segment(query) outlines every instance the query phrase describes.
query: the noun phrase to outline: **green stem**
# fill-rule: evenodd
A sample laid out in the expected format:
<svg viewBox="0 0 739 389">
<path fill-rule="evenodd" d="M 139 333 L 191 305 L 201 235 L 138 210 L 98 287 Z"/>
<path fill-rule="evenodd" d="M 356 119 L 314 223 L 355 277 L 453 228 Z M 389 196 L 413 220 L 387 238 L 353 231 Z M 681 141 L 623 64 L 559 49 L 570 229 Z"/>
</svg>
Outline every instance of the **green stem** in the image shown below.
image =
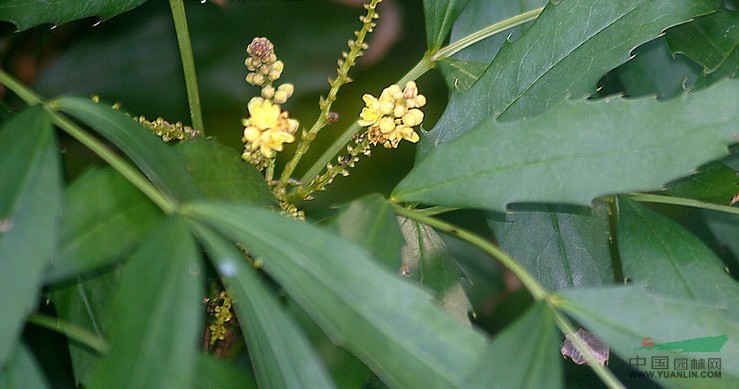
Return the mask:
<svg viewBox="0 0 739 389">
<path fill-rule="evenodd" d="M 657 203 L 675 205 L 705 209 L 739 215 L 739 207 L 735 207 L 702 202 L 697 200 L 684 198 L 650 194 L 632 193 L 627 195 L 633 200 L 638 202 Z"/>
<path fill-rule="evenodd" d="M 351 140 L 358 131 L 362 128 L 356 121 L 351 126 L 346 129 L 324 152 L 312 165 L 299 181 L 303 185 L 308 185 L 316 178 L 325 167 Z M 415 80 L 433 68 L 433 63 L 428 55 L 426 56 L 399 80 L 397 84 L 402 87 L 406 82 Z M 297 187 L 293 192 L 294 194 L 297 190 Z"/>
<path fill-rule="evenodd" d="M 432 216 L 456 210 L 461 209 L 460 207 L 450 207 L 438 206 L 434 206 L 432 207 L 421 209 L 416 209 L 415 211 L 420 214 L 427 216 Z"/>
<path fill-rule="evenodd" d="M 437 230 L 467 242 L 489 254 L 516 276 L 537 301 L 544 300 L 549 295 L 546 291 L 530 273 L 511 257 L 503 251 L 483 238 L 471 232 L 441 220 L 426 215 L 418 211 L 408 209 L 396 204 L 392 204 L 396 214 L 414 220 L 432 227 Z"/>
<path fill-rule="evenodd" d="M 88 331 L 87 330 L 72 323 L 48 316 L 36 313 L 28 317 L 28 322 L 33 324 L 59 333 L 86 346 L 100 354 L 106 354 L 109 348 L 105 340 Z"/>
<path fill-rule="evenodd" d="M 585 358 L 589 366 L 609 388 L 620 389 L 625 387 L 613 374 L 608 368 L 598 363 L 589 346 L 576 336 L 576 329 L 569 320 L 556 309 L 556 302 L 551 298 L 546 300 L 554 315 L 555 323 L 562 333 L 566 335 L 570 335 L 569 338 L 573 345 Z"/>
<path fill-rule="evenodd" d="M 171 0 L 169 1 L 177 36 L 183 68 L 193 129 L 204 135 L 204 128 L 200 101 L 192 49 L 185 12 L 184 5 L 182 0 Z"/>
<path fill-rule="evenodd" d="M 515 16 L 486 27 L 456 41 L 443 48 L 439 49 L 432 57 L 432 61 L 438 61 L 447 58 L 460 51 L 470 46 L 491 36 L 506 30 L 531 21 L 536 19 L 545 7 L 541 7 Z"/>
<path fill-rule="evenodd" d="M 52 118 L 53 123 L 69 134 L 92 151 L 137 187 L 166 213 L 171 213 L 175 211 L 174 207 L 140 172 L 116 154 L 103 143 L 86 132 L 72 121 L 61 114 L 44 102 L 43 98 L 4 71 L 0 69 L 0 83 L 6 86 L 15 93 L 29 105 L 44 104 L 44 108 Z"/>
</svg>

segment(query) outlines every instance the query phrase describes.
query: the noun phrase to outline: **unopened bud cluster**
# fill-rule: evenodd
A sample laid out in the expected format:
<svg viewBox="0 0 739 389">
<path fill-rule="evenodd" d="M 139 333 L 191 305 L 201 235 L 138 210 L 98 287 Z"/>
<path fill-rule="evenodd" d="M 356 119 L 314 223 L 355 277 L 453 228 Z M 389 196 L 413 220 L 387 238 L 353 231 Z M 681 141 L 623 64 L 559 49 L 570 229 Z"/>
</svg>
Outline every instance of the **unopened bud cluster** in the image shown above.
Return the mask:
<svg viewBox="0 0 739 389">
<path fill-rule="evenodd" d="M 261 86 L 261 97 L 253 97 L 247 105 L 250 117 L 242 121 L 244 127 L 242 140 L 245 144 L 245 152 L 241 155 L 243 159 L 261 168 L 265 167 L 268 159 L 274 158 L 277 152 L 282 151 L 284 143 L 292 143 L 295 139 L 294 135 L 299 126 L 298 121 L 289 118 L 289 113 L 282 110 L 280 105 L 285 103 L 292 96 L 294 89 L 293 84 L 283 84 L 275 88 L 273 84 L 281 75 L 284 65 L 277 57 L 274 51 L 274 45 L 266 38 L 255 38 L 247 47 L 248 58 L 244 62 L 250 72 L 246 77 L 246 81 L 253 85 Z"/>
<path fill-rule="evenodd" d="M 139 116 L 136 120 L 141 124 L 150 129 L 158 136 L 162 138 L 166 142 L 173 140 L 183 140 L 191 138 L 197 135 L 199 132 L 188 126 L 186 126 L 179 122 L 172 124 L 160 117 L 153 121 L 150 121 L 143 116 Z"/>
<path fill-rule="evenodd" d="M 379 98 L 366 93 L 363 97 L 366 106 L 362 111 L 358 123 L 362 126 L 368 126 L 367 136 L 372 144 L 381 144 L 387 148 L 397 148 L 400 141 L 404 139 L 415 144 L 419 140 L 419 136 L 415 131 L 413 127 L 420 125 L 423 121 L 424 115 L 420 108 L 427 104 L 424 96 L 418 93 L 418 89 L 415 82 L 409 81 L 402 90 L 398 85 L 392 85 L 384 89 Z"/>
<path fill-rule="evenodd" d="M 215 322 L 209 326 L 210 334 L 210 345 L 214 345 L 217 340 L 224 340 L 228 331 L 225 326 L 232 318 L 232 307 L 233 299 L 229 296 L 227 292 L 223 291 L 219 293 L 219 294 L 212 308 L 212 313 L 215 318 Z"/>
</svg>

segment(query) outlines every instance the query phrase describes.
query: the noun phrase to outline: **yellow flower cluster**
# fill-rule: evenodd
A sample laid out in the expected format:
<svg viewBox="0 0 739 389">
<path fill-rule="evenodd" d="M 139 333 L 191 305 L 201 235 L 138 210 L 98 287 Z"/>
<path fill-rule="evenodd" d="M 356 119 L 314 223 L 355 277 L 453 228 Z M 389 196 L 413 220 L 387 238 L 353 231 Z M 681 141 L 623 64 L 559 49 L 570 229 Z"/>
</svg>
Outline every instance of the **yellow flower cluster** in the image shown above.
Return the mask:
<svg viewBox="0 0 739 389">
<path fill-rule="evenodd" d="M 415 143 L 419 140 L 419 136 L 412 128 L 422 123 L 425 114 L 419 109 L 427 103 L 424 96 L 418 93 L 418 89 L 414 81 L 408 81 L 402 91 L 398 85 L 392 85 L 384 89 L 379 98 L 366 93 L 363 97 L 366 106 L 362 111 L 358 123 L 362 126 L 369 126 L 368 135 L 370 141 L 374 144 L 380 143 L 386 148 L 396 148 L 402 139 Z"/>
<path fill-rule="evenodd" d="M 258 150 L 264 158 L 273 158 L 276 151 L 283 151 L 283 143 L 292 143 L 295 139 L 294 134 L 298 128 L 299 124 L 297 120 L 289 118 L 288 112 L 281 110 L 279 104 L 275 104 L 272 100 L 256 97 L 251 99 L 248 104 L 249 118 L 243 121 L 244 128 L 242 142 L 246 143 L 245 147 L 245 151 L 242 156 L 245 160 L 249 160 L 253 151 Z"/>
<path fill-rule="evenodd" d="M 213 345 L 218 340 L 224 340 L 227 330 L 224 325 L 232 319 L 232 313 L 231 309 L 233 300 L 225 291 L 219 293 L 218 299 L 223 301 L 222 305 L 216 306 L 213 309 L 216 322 L 209 326 L 210 334 L 210 344 Z"/>
<path fill-rule="evenodd" d="M 274 44 L 266 38 L 262 37 L 260 38 L 254 38 L 252 42 L 247 46 L 247 52 L 249 56 L 245 61 L 246 66 L 250 72 L 246 77 L 246 81 L 252 85 L 262 86 L 266 84 L 270 84 L 279 78 L 284 68 L 284 63 L 278 60 L 274 51 Z"/>
</svg>

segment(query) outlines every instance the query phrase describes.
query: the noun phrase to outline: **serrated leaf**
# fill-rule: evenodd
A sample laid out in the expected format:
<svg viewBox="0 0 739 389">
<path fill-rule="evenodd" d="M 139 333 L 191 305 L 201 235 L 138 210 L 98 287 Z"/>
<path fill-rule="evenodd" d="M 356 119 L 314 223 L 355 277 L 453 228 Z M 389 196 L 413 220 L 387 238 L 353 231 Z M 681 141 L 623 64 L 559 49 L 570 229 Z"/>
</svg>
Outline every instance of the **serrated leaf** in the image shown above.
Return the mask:
<svg viewBox="0 0 739 389">
<path fill-rule="evenodd" d="M 435 292 L 436 297 L 446 312 L 462 322 L 469 323 L 468 313 L 473 309 L 462 284 L 463 273 L 456 261 L 449 253 L 441 237 L 433 228 L 406 218 L 398 217 L 398 221 L 405 243 L 402 248 L 403 274 Z"/>
<path fill-rule="evenodd" d="M 694 89 L 700 89 L 708 87 L 729 77 L 735 77 L 739 70 L 739 48 L 735 48 L 725 61 L 715 70 L 710 73 L 698 78 L 693 86 Z"/>
<path fill-rule="evenodd" d="M 184 160 L 175 150 L 168 146 L 140 124 L 122 113 L 102 104 L 96 103 L 88 99 L 76 97 L 62 97 L 49 103 L 53 106 L 83 122 L 120 148 L 165 195 L 172 201 L 182 201 L 194 199 L 200 196 L 192 178 L 185 168 Z"/>
<path fill-rule="evenodd" d="M 295 388 L 299 387 L 330 388 L 335 387 L 320 359 L 301 330 L 278 304 L 274 296 L 262 282 L 243 256 L 234 246 L 206 228 L 196 225 L 193 229 L 199 236 L 230 295 L 233 299 L 239 322 L 247 344 L 258 382 L 261 387 L 274 387 Z"/>
<path fill-rule="evenodd" d="M 18 344 L 17 349 L 13 356 L 4 369 L 0 369 L 0 387 L 7 388 L 37 388 L 42 389 L 47 388 L 51 388 L 41 367 L 29 347 L 23 342 Z"/>
<path fill-rule="evenodd" d="M 709 73 L 719 67 L 739 45 L 739 12 L 728 10 L 717 1 L 716 12 L 700 17 L 688 23 L 667 30 L 665 37 L 670 48 L 673 53 L 681 53 L 702 65 Z"/>
<path fill-rule="evenodd" d="M 61 232 L 61 250 L 45 274 L 45 282 L 52 283 L 107 266 L 123 258 L 138 245 L 146 232 L 161 220 L 161 213 L 157 207 L 137 189 L 111 168 L 90 170 L 79 178 L 65 190 Z"/>
<path fill-rule="evenodd" d="M 614 282 L 609 245 L 609 236 L 608 205 L 598 201 L 592 209 L 585 209 L 572 207 L 544 205 L 527 207 L 505 215 L 504 217 L 490 218 L 489 223 L 494 232 L 501 248 L 512 256 L 532 274 L 546 290 L 554 291 L 576 287 L 595 286 Z"/>
<path fill-rule="evenodd" d="M 243 244 L 254 256 L 261 260 L 261 265 L 337 344 L 342 345 L 362 360 L 388 385 L 402 387 L 457 386 L 480 355 L 487 342 L 481 334 L 448 316 L 433 304 L 430 296 L 387 271 L 369 257 L 364 250 L 320 228 L 279 216 L 271 212 L 246 205 L 195 203 L 187 206 L 183 211 L 193 217 L 210 225 L 228 237 Z"/>
<path fill-rule="evenodd" d="M 562 359 L 558 352 L 561 336 L 555 327 L 552 313 L 545 303 L 539 302 L 497 336 L 493 340 L 470 376 L 466 378 L 462 387 L 477 388 L 489 387 L 512 388 L 563 388 L 563 378 Z"/>
<path fill-rule="evenodd" d="M 668 372 L 674 371 L 672 361 L 676 358 L 698 359 L 721 358 L 721 378 L 693 378 L 679 382 L 692 387 L 717 388 L 732 388 L 739 385 L 739 360 L 734 356 L 739 355 L 739 320 L 727 312 L 725 307 L 717 307 L 705 301 L 698 303 L 650 293 L 640 286 L 593 289 L 576 289 L 567 291 L 553 297 L 554 304 L 571 316 L 609 345 L 621 358 L 635 366 L 637 357 L 646 359 L 640 370 L 651 370 L 651 356 L 667 356 L 670 361 Z M 725 335 L 728 339 L 719 352 L 698 352 L 669 350 L 669 344 L 665 348 L 649 350 L 641 342 L 649 338 L 650 343 L 661 344 Z M 676 379 L 660 378 L 655 371 L 654 378 L 666 386 L 676 385 Z M 644 378 L 636 379 L 632 378 L 624 381 L 628 387 L 638 385 Z"/>
<path fill-rule="evenodd" d="M 378 263 L 385 265 L 388 271 L 400 273 L 401 263 L 401 249 L 404 244 L 403 236 L 401 232 L 392 207 L 386 199 L 380 195 L 373 194 L 352 202 L 341 208 L 332 225 L 340 236 L 366 249 Z"/>
<path fill-rule="evenodd" d="M 240 153 L 223 145 L 215 139 L 201 139 L 197 138 L 177 145 L 176 150 L 183 155 L 188 170 L 193 178 L 198 189 L 208 198 L 214 200 L 239 201 L 249 202 L 261 205 L 269 205 L 276 201 L 263 176 L 252 166 L 240 158 Z"/>
<path fill-rule="evenodd" d="M 436 49 L 440 48 L 450 31 L 456 19 L 470 0 L 424 0 L 424 12 L 426 24 L 428 48 L 432 49 Z"/>
<path fill-rule="evenodd" d="M 0 302 L 0 370 L 5 365 L 17 343 L 26 317 L 36 306 L 45 268 L 50 263 L 58 248 L 59 232 L 58 220 L 61 209 L 61 184 L 59 160 L 50 120 L 42 106 L 34 106 L 26 109 L 6 122 L 0 134 L 0 216 L 0 295 L 4 296 Z"/>
<path fill-rule="evenodd" d="M 98 387 L 124 386 L 129 387 L 183 387 L 191 382 L 198 355 L 198 343 L 202 326 L 202 298 L 205 292 L 202 284 L 199 251 L 183 220 L 176 216 L 168 218 L 155 229 L 127 264 L 112 302 L 111 315 L 114 319 L 110 331 L 110 350 L 99 365 L 93 376 L 91 386 Z"/>
<path fill-rule="evenodd" d="M 449 206 L 482 208 L 504 211 L 507 204 L 517 202 L 541 202 L 589 205 L 594 197 L 606 194 L 659 189 L 664 183 L 689 174 L 698 166 L 726 155 L 728 145 L 739 141 L 739 128 L 735 125 L 739 118 L 734 102 L 739 86 L 734 80 L 727 80 L 712 87 L 663 102 L 650 98 L 633 100 L 616 98 L 593 102 L 583 101 L 571 102 L 532 119 L 505 123 L 488 120 L 457 140 L 436 149 L 414 167 L 395 189 L 393 196 L 399 200 Z"/>
<path fill-rule="evenodd" d="M 720 259 L 694 235 L 672 220 L 629 199 L 618 197 L 618 246 L 625 279 L 631 282 L 644 285 L 647 289 L 661 294 L 674 296 L 685 300 L 706 301 L 727 306 L 736 309 L 735 303 L 739 300 L 739 284 L 727 275 Z"/>
<path fill-rule="evenodd" d="M 0 20 L 13 22 L 20 31 L 45 23 L 53 24 L 54 26 L 66 23 L 71 21 L 88 17 L 99 16 L 102 21 L 106 20 L 114 16 L 132 9 L 146 2 L 148 0 L 56 0 L 52 1 L 44 0 L 4 0 L 0 5 Z"/>
<path fill-rule="evenodd" d="M 720 162 L 714 162 L 703 167 L 693 175 L 667 184 L 664 193 L 669 196 L 689 198 L 701 201 L 719 204 L 729 204 L 739 191 L 739 178 L 735 170 Z"/>
<path fill-rule="evenodd" d="M 438 62 L 439 68 L 444 76 L 446 82 L 449 89 L 455 91 L 463 92 L 469 89 L 479 78 L 486 68 L 487 64 L 476 62 L 457 60 L 450 57 Z"/>
<path fill-rule="evenodd" d="M 633 48 L 658 36 L 666 28 L 712 10 L 708 2 L 689 0 L 633 0 L 617 1 L 565 0 L 557 3 L 549 3 L 528 31 L 517 41 L 503 46 L 479 81 L 467 92 L 453 95 L 444 113 L 435 127 L 422 142 L 422 151 L 427 151 L 434 145 L 448 142 L 469 131 L 482 121 L 489 118 L 509 120 L 531 117 L 544 111 L 569 97 L 578 98 L 593 94 L 598 80 L 607 72 L 627 60 Z"/>
</svg>

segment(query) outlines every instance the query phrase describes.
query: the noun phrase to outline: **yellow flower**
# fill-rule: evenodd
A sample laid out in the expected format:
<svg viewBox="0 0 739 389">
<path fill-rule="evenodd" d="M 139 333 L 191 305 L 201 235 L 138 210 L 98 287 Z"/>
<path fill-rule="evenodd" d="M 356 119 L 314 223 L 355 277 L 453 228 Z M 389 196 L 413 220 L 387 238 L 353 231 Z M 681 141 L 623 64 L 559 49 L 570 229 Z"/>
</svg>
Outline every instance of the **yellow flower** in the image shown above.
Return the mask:
<svg viewBox="0 0 739 389">
<path fill-rule="evenodd" d="M 388 148 L 396 148 L 402 139 L 414 143 L 418 141 L 420 136 L 412 128 L 422 123 L 424 116 L 422 111 L 418 109 L 426 104 L 425 96 L 418 94 L 417 84 L 410 80 L 401 91 L 399 85 L 392 85 L 384 89 L 378 98 L 368 94 L 363 95 L 365 106 L 360 114 L 360 119 L 358 123 L 362 126 L 368 126 L 368 137 L 373 144 L 379 143 Z"/>
<path fill-rule="evenodd" d="M 257 97 L 252 99 L 248 105 L 250 116 L 245 122 L 242 141 L 246 144 L 246 149 L 253 151 L 258 149 L 264 158 L 273 158 L 276 151 L 282 151 L 284 143 L 291 143 L 296 139 L 293 135 L 297 130 L 299 124 L 295 119 L 290 119 L 288 113 L 281 110 L 279 105 L 273 103 L 272 101 Z"/>
</svg>

